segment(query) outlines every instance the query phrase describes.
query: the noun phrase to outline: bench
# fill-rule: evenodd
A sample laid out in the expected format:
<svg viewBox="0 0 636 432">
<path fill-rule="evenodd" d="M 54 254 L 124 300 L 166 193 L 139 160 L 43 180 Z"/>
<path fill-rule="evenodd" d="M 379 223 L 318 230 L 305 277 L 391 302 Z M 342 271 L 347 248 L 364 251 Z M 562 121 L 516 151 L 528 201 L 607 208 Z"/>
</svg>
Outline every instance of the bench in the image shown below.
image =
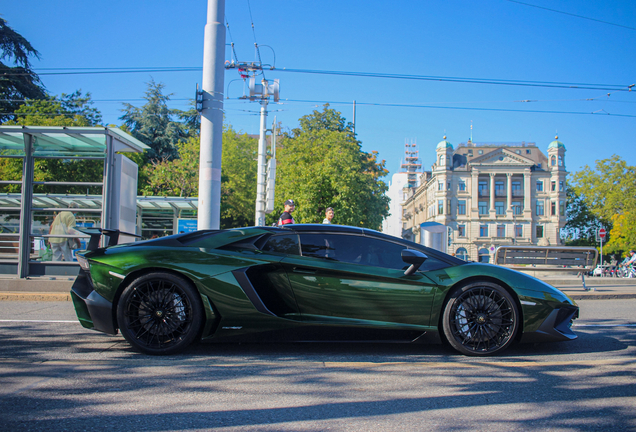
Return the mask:
<svg viewBox="0 0 636 432">
<path fill-rule="evenodd" d="M 588 290 L 585 284 L 584 274 L 593 270 L 596 266 L 598 255 L 598 251 L 592 247 L 538 246 L 501 246 L 496 250 L 495 257 L 495 264 L 508 267 L 520 271 L 546 271 L 575 272 L 580 274 L 584 290 Z"/>
</svg>

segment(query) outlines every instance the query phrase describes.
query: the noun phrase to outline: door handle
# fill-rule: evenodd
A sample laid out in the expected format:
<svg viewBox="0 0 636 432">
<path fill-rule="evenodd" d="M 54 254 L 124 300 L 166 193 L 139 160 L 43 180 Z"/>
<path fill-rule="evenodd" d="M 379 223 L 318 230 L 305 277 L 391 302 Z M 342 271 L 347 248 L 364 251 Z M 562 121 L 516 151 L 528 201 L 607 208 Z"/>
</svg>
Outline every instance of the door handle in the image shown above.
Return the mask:
<svg viewBox="0 0 636 432">
<path fill-rule="evenodd" d="M 315 274 L 316 272 L 316 270 L 310 268 L 302 267 L 293 267 L 293 271 L 297 273 L 310 274 Z"/>
</svg>

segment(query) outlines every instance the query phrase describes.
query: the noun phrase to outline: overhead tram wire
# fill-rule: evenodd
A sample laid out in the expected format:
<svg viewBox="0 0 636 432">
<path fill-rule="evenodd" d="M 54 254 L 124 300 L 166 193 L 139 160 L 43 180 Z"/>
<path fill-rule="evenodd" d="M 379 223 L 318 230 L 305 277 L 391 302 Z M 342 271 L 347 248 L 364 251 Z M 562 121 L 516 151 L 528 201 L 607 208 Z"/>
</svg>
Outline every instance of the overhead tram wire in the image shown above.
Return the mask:
<svg viewBox="0 0 636 432">
<path fill-rule="evenodd" d="M 297 73 L 331 75 L 376 78 L 414 80 L 448 82 L 516 86 L 551 88 L 615 91 L 632 91 L 634 84 L 626 85 L 586 83 L 575 83 L 540 81 L 458 77 L 397 74 L 362 72 L 315 70 L 287 68 L 271 68 L 273 70 L 291 73 Z M 165 72 L 182 72 L 201 71 L 203 67 L 153 67 L 143 68 L 39 68 L 34 70 L 40 75 L 60 75 L 130 73 Z M 24 75 L 19 73 L 8 73 L 5 75 Z"/>
<path fill-rule="evenodd" d="M 258 62 L 261 68 L 260 70 L 260 74 L 262 74 L 264 80 L 266 79 L 264 69 L 263 71 L 262 65 L 263 65 L 260 52 L 259 46 L 257 42 L 255 31 L 255 28 L 253 20 L 250 2 L 250 0 L 247 0 L 248 8 L 249 12 L 252 31 L 254 40 L 254 44 L 256 51 L 258 59 Z"/>
<path fill-rule="evenodd" d="M 584 16 L 562 11 L 545 7 L 523 2 L 516 0 L 505 0 L 510 2 L 545 10 L 570 16 L 597 22 L 605 24 L 619 27 L 631 30 L 636 30 L 636 28 L 614 23 Z"/>
<path fill-rule="evenodd" d="M 430 109 L 468 110 L 481 111 L 509 112 L 526 113 L 564 114 L 579 115 L 600 115 L 620 117 L 636 118 L 636 115 L 624 114 L 613 114 L 605 112 L 603 113 L 594 112 L 566 111 L 540 110 L 527 110 L 515 109 L 493 108 L 467 107 L 442 106 L 434 105 L 407 104 L 393 103 L 355 102 L 358 105 L 388 107 L 419 108 Z M 314 104 L 318 103 L 323 104 L 351 105 L 349 101 L 329 101 L 307 100 L 303 100 L 285 99 L 283 102 L 309 103 Z"/>
</svg>

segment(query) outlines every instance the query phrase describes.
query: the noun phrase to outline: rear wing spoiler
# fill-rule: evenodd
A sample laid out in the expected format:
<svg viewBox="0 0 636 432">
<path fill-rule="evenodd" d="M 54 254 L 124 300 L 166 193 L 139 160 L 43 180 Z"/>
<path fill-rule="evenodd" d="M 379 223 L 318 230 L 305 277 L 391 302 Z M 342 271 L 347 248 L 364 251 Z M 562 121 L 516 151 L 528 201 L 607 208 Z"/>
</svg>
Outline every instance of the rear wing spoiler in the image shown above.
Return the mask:
<svg viewBox="0 0 636 432">
<path fill-rule="evenodd" d="M 96 228 L 86 228 L 82 229 L 76 228 L 75 229 L 81 232 L 90 236 L 90 239 L 87 248 L 88 251 L 95 250 L 99 248 L 102 235 L 104 235 L 108 237 L 107 247 L 114 246 L 118 244 L 120 234 L 137 238 L 141 238 L 141 236 L 133 233 L 123 232 L 119 230 L 112 229 Z"/>
</svg>

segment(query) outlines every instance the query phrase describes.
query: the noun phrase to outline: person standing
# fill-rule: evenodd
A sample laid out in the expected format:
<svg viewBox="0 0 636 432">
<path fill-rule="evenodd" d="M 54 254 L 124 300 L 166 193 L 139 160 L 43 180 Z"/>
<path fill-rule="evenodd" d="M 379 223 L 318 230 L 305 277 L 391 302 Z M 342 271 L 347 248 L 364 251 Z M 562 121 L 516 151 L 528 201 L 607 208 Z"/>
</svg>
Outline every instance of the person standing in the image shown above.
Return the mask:
<svg viewBox="0 0 636 432">
<path fill-rule="evenodd" d="M 284 212 L 280 216 L 278 223 L 278 226 L 283 226 L 287 224 L 291 224 L 295 223 L 295 222 L 291 214 L 295 209 L 295 204 L 293 200 L 290 199 L 284 202 Z"/>
<path fill-rule="evenodd" d="M 52 257 L 53 261 L 64 261 L 69 262 L 73 261 L 71 247 L 75 246 L 79 248 L 81 243 L 78 238 L 54 237 L 50 237 L 49 241 L 51 245 Z M 76 225 L 75 217 L 71 211 L 61 211 L 55 218 L 49 230 L 49 234 L 58 236 L 75 235 L 80 234 L 74 228 Z"/>
<path fill-rule="evenodd" d="M 328 207 L 326 210 L 325 215 L 326 216 L 322 223 L 325 224 L 332 224 L 332 220 L 334 216 L 334 210 L 332 207 Z"/>
</svg>

